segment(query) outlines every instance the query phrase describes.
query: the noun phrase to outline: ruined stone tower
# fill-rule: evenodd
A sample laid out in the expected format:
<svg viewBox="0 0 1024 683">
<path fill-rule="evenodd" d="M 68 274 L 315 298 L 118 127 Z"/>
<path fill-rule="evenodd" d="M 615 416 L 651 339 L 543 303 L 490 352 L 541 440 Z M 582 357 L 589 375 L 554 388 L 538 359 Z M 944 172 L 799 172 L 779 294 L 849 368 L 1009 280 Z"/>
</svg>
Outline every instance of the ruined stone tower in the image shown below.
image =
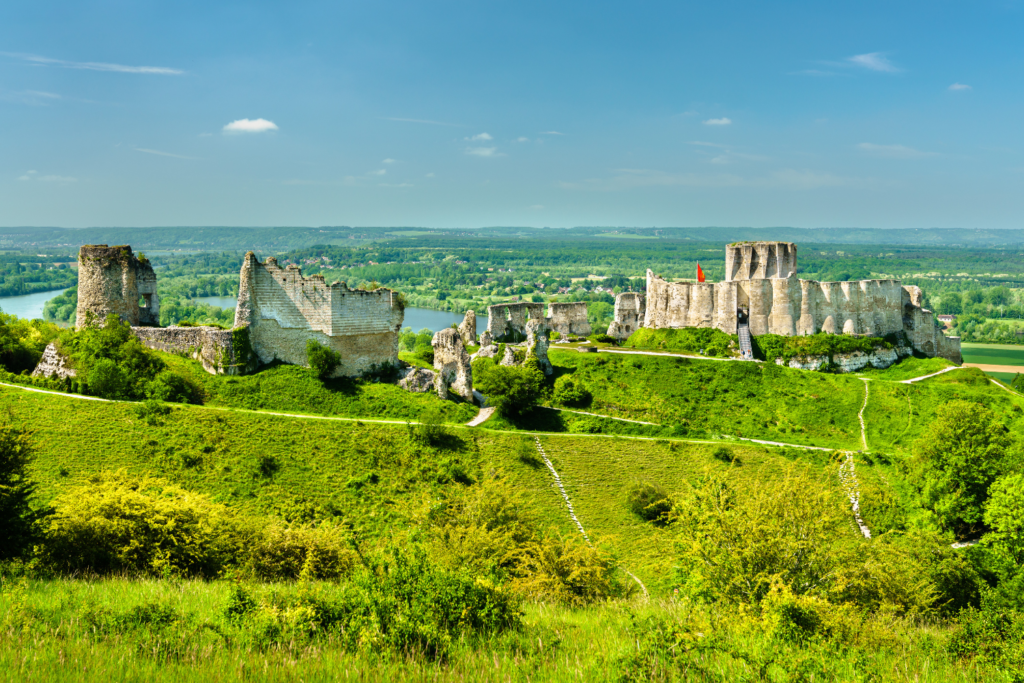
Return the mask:
<svg viewBox="0 0 1024 683">
<path fill-rule="evenodd" d="M 134 255 L 130 246 L 84 245 L 79 249 L 78 297 L 76 325 L 80 330 L 90 319 L 99 324 L 112 312 L 133 326 L 159 324 L 159 304 L 156 285 L 156 276 L 149 262 Z"/>
</svg>

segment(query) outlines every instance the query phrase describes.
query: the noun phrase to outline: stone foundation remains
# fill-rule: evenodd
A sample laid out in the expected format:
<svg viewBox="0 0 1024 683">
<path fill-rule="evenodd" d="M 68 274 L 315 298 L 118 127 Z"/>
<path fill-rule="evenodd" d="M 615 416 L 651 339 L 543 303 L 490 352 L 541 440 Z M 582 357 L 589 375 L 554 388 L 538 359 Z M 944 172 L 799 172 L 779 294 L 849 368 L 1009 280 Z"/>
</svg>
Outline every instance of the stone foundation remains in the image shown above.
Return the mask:
<svg viewBox="0 0 1024 683">
<path fill-rule="evenodd" d="M 546 320 L 547 325 L 563 337 L 586 337 L 590 335 L 592 330 L 588 320 L 587 302 L 572 302 L 570 303 L 550 303 Z"/>
<path fill-rule="evenodd" d="M 434 352 L 434 361 L 435 375 L 434 386 L 438 396 L 442 399 L 447 399 L 450 391 L 473 403 L 472 373 L 470 359 L 457 329 L 447 328 L 436 333 L 431 342 Z"/>
<path fill-rule="evenodd" d="M 741 317 L 747 318 L 751 335 L 776 334 L 787 336 L 819 333 L 864 335 L 881 337 L 903 332 L 914 350 L 927 356 L 940 356 L 957 363 L 962 362 L 959 337 L 945 337 L 935 325 L 933 312 L 921 307 L 922 296 L 920 288 L 902 285 L 899 280 L 889 279 L 842 282 L 818 282 L 796 278 L 796 246 L 790 243 L 759 242 L 728 245 L 726 255 L 726 280 L 718 283 L 670 283 L 647 271 L 647 303 L 643 326 L 652 328 L 713 327 L 735 335 Z"/>
<path fill-rule="evenodd" d="M 184 354 L 200 362 L 205 370 L 212 374 L 241 375 L 254 370 L 258 364 L 257 358 L 252 352 L 249 340 L 249 331 L 245 328 L 226 330 L 214 327 L 203 326 L 201 327 L 170 327 L 166 328 L 132 327 L 133 334 L 147 347 L 166 352 Z"/>
<path fill-rule="evenodd" d="M 492 343 L 508 342 L 517 343 L 525 341 L 527 333 L 527 323 L 532 320 L 542 321 L 549 330 L 557 331 L 562 337 L 575 336 L 585 337 L 591 334 L 591 327 L 588 321 L 586 302 L 572 302 L 568 303 L 552 303 L 548 305 L 547 316 L 543 315 L 544 303 L 517 303 L 492 305 L 488 307 L 488 327 L 481 339 L 482 346 L 485 338 Z"/>
<path fill-rule="evenodd" d="M 56 379 L 64 379 L 76 377 L 76 370 L 67 364 L 67 358 L 58 352 L 55 342 L 50 342 L 46 347 L 41 358 L 31 375 L 35 377 L 42 377 Z"/>
<path fill-rule="evenodd" d="M 623 292 L 616 296 L 614 310 L 614 318 L 607 331 L 608 335 L 622 342 L 643 325 L 645 312 L 645 297 L 643 293 Z"/>
<path fill-rule="evenodd" d="M 542 320 L 530 319 L 526 325 L 527 340 L 526 345 L 526 358 L 535 357 L 541 369 L 545 375 L 553 374 L 553 368 L 548 357 L 548 334 L 551 328 Z"/>
<path fill-rule="evenodd" d="M 250 251 L 246 256 L 241 270 L 238 303 L 236 308 L 235 327 L 248 327 L 251 348 L 263 364 L 277 360 L 298 365 L 307 365 L 306 340 L 314 339 L 340 353 L 342 362 L 334 376 L 355 376 L 386 364 L 396 365 L 398 361 L 398 336 L 404 317 L 404 307 L 397 293 L 385 288 L 369 291 L 349 289 L 344 283 L 327 284 L 322 275 L 303 277 L 299 267 L 290 265 L 282 270 L 274 257 L 261 264 Z"/>
<path fill-rule="evenodd" d="M 135 257 L 130 246 L 85 245 L 80 248 L 78 260 L 78 299 L 76 315 L 76 326 L 79 330 L 87 324 L 102 324 L 109 314 L 116 314 L 122 320 L 134 326 L 159 324 L 159 302 L 156 287 L 156 275 L 147 259 Z"/>
</svg>

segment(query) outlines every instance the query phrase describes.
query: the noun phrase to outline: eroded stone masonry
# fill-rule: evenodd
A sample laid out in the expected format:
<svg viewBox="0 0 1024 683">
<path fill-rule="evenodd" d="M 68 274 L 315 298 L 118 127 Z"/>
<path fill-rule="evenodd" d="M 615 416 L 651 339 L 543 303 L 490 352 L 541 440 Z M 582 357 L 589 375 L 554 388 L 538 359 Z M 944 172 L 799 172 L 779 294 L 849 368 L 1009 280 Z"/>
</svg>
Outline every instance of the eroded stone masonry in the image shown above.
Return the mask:
<svg viewBox="0 0 1024 683">
<path fill-rule="evenodd" d="M 159 327 L 159 308 L 155 274 L 148 262 L 135 256 L 129 246 L 86 245 L 80 248 L 77 325 L 101 324 L 111 312 L 132 325 L 133 333 L 148 347 L 164 351 L 184 353 L 200 361 L 208 372 L 219 374 L 243 374 L 274 360 L 300 365 L 307 365 L 306 342 L 312 338 L 342 354 L 336 376 L 362 374 L 376 367 L 398 364 L 398 336 L 404 317 L 404 307 L 396 292 L 383 288 L 371 291 L 351 290 L 343 283 L 327 284 L 322 276 L 303 277 L 297 265 L 281 269 L 273 257 L 262 263 L 249 251 L 242 265 L 234 329 L 226 331 L 216 327 Z M 46 368 L 56 367 L 50 357 Z"/>
<path fill-rule="evenodd" d="M 327 283 L 322 275 L 304 277 L 297 266 L 280 267 L 274 257 L 261 263 L 250 251 L 245 257 L 241 271 L 239 293 L 234 324 L 236 328 L 247 327 L 252 350 L 263 364 L 277 359 L 290 364 L 306 365 L 306 340 L 314 339 L 340 353 L 341 364 L 335 374 L 353 376 L 387 364 L 393 365 L 398 363 L 398 337 L 404 318 L 404 306 L 396 292 L 382 287 L 373 291 L 349 289 L 344 282 Z"/>
<path fill-rule="evenodd" d="M 570 303 L 552 303 L 548 305 L 547 315 L 544 316 L 544 303 L 517 303 L 492 305 L 488 307 L 488 326 L 485 334 L 494 342 L 521 342 L 527 338 L 527 323 L 531 320 L 540 321 L 563 337 L 585 337 L 591 335 L 591 327 L 588 321 L 586 302 L 572 302 Z"/>
<path fill-rule="evenodd" d="M 898 279 L 878 279 L 844 282 L 821 282 L 796 278 L 797 248 L 795 244 L 782 242 L 751 242 L 726 246 L 726 280 L 716 283 L 673 283 L 656 276 L 651 270 L 647 270 L 647 290 L 643 326 L 652 328 L 713 327 L 735 335 L 740 324 L 747 324 L 751 334 L 806 335 L 818 333 L 882 336 L 903 332 L 913 349 L 927 356 L 940 356 L 957 363 L 962 362 L 959 337 L 945 337 L 937 326 L 932 311 L 922 308 L 922 292 L 918 287 L 904 286 Z"/>
</svg>

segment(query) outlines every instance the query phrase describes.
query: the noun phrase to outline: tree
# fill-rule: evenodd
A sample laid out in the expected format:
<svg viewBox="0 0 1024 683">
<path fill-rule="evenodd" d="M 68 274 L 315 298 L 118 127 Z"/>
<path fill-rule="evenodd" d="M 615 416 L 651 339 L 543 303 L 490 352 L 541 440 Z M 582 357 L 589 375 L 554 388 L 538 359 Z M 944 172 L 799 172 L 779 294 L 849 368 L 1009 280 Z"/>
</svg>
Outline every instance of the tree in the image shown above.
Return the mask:
<svg viewBox="0 0 1024 683">
<path fill-rule="evenodd" d="M 29 548 L 36 535 L 38 521 L 42 513 L 32 509 L 31 500 L 35 487 L 28 477 L 26 469 L 33 457 L 33 448 L 25 431 L 8 423 L 0 424 L 0 561 L 18 557 Z"/>
<path fill-rule="evenodd" d="M 577 406 L 587 404 L 591 398 L 591 394 L 586 388 L 582 381 L 570 375 L 564 375 L 556 380 L 554 387 L 554 393 L 553 397 L 556 402 L 564 405 Z"/>
<path fill-rule="evenodd" d="M 306 348 L 309 366 L 320 380 L 326 380 L 336 371 L 341 362 L 341 357 L 339 353 L 315 340 L 316 339 L 308 339 Z"/>
<path fill-rule="evenodd" d="M 532 409 L 540 399 L 544 380 L 543 374 L 534 364 L 526 363 L 520 366 L 509 366 L 497 365 L 490 359 L 485 359 L 487 363 L 477 363 L 474 372 L 476 378 L 475 387 L 486 396 L 488 405 L 495 407 L 500 416 L 507 417 L 514 417 L 522 415 Z"/>
<path fill-rule="evenodd" d="M 1011 442 L 1007 428 L 996 420 L 994 414 L 982 405 L 955 399 L 938 408 L 937 418 L 926 435 L 915 444 L 915 454 L 919 468 L 917 475 L 923 506 L 934 513 L 940 526 L 955 533 L 958 538 L 967 538 L 981 531 L 984 525 L 983 513 L 990 486 L 1004 470 L 1007 449 Z"/>
</svg>

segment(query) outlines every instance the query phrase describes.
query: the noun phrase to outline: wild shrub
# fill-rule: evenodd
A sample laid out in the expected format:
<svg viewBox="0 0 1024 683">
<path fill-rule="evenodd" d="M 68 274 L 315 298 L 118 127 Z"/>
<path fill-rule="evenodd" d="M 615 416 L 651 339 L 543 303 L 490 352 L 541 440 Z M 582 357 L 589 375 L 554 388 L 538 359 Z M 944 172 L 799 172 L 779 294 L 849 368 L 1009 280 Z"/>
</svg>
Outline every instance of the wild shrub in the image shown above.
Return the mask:
<svg viewBox="0 0 1024 683">
<path fill-rule="evenodd" d="M 524 464 L 532 468 L 536 469 L 544 466 L 544 462 L 539 455 L 535 444 L 532 440 L 526 439 L 519 439 L 513 448 L 514 453 L 517 459 Z"/>
<path fill-rule="evenodd" d="M 480 358 L 473 364 L 475 387 L 487 397 L 488 405 L 494 406 L 499 414 L 504 417 L 518 417 L 531 410 L 539 401 L 542 395 L 544 383 L 544 376 L 534 365 L 526 364 L 519 366 L 506 366 L 498 365 L 490 358 Z"/>
<path fill-rule="evenodd" d="M 511 585 L 513 589 L 535 600 L 550 600 L 573 607 L 577 607 L 628 595 L 632 589 L 631 585 L 625 583 L 613 557 L 605 551 L 589 544 L 579 535 L 573 534 L 569 536 L 549 535 L 525 543 L 519 551 Z"/>
<path fill-rule="evenodd" d="M 432 406 L 421 414 L 420 424 L 415 427 L 412 433 L 415 439 L 422 444 L 434 447 L 443 447 L 450 438 L 451 434 L 444 420 L 444 416 L 440 408 L 436 406 Z"/>
<path fill-rule="evenodd" d="M 118 474 L 96 475 L 88 484 L 73 487 L 55 501 L 52 515 L 46 519 L 41 555 L 44 564 L 59 572 L 131 573 L 157 576 L 174 575 L 215 577 L 241 554 L 245 540 L 236 523 L 224 506 L 212 503 L 208 498 L 158 479 L 136 479 Z"/>
<path fill-rule="evenodd" d="M 38 363 L 46 346 L 58 336 L 60 329 L 55 325 L 38 320 L 31 321 L 20 319 L 13 315 L 0 312 L 0 364 L 5 369 L 16 374 L 33 370 Z"/>
<path fill-rule="evenodd" d="M 34 458 L 34 450 L 28 433 L 8 420 L 0 424 L 0 560 L 9 560 L 23 556 L 37 538 L 39 521 L 42 513 L 31 504 L 35 486 L 28 476 L 27 467 Z"/>
<path fill-rule="evenodd" d="M 60 350 L 70 357 L 71 364 L 77 371 L 84 392 L 110 399 L 127 400 L 137 400 L 145 398 L 150 384 L 165 367 L 163 361 L 147 348 L 132 334 L 130 326 L 111 313 L 101 325 L 90 324 L 78 331 L 68 330 L 61 334 L 58 343 Z"/>
<path fill-rule="evenodd" d="M 672 503 L 666 491 L 661 486 L 648 482 L 634 484 L 627 493 L 626 505 L 631 512 L 646 521 L 662 526 L 667 523 L 669 514 L 672 508 Z"/>
<path fill-rule="evenodd" d="M 1008 430 L 989 409 L 979 404 L 955 399 L 939 407 L 927 433 L 915 443 L 914 450 L 916 470 L 914 478 L 920 491 L 921 505 L 933 513 L 940 527 L 953 532 L 960 539 L 969 538 L 984 529 L 984 507 L 990 487 L 1007 468 L 1007 450 L 1012 442 Z"/>
<path fill-rule="evenodd" d="M 201 403 L 201 391 L 199 387 L 184 376 L 169 370 L 165 370 L 158 373 L 152 381 L 147 386 L 147 395 L 155 400 L 177 403 L 187 403 L 196 404 Z"/>
<path fill-rule="evenodd" d="M 323 525 L 316 527 L 285 528 L 273 526 L 264 530 L 253 540 L 246 565 L 247 569 L 257 578 L 270 581 L 295 579 L 312 580 L 337 579 L 350 573 L 358 562 L 358 556 L 350 546 L 348 533 L 337 527 Z"/>
<path fill-rule="evenodd" d="M 156 426 L 163 423 L 161 419 L 169 414 L 171 410 L 170 408 L 153 399 L 149 399 L 133 406 L 133 414 L 139 419 L 144 421 L 151 426 Z"/>
<path fill-rule="evenodd" d="M 308 339 L 306 345 L 307 359 L 310 368 L 317 377 L 321 380 L 325 380 L 332 376 L 340 365 L 341 361 L 341 355 L 336 351 L 314 339 Z"/>
<path fill-rule="evenodd" d="M 741 464 L 740 460 L 733 450 L 725 446 L 718 446 L 712 452 L 712 457 L 724 463 L 737 465 Z"/>
<path fill-rule="evenodd" d="M 586 388 L 582 380 L 571 375 L 563 375 L 555 381 L 553 398 L 556 403 L 568 406 L 585 406 L 591 401 L 591 394 Z"/>
</svg>

